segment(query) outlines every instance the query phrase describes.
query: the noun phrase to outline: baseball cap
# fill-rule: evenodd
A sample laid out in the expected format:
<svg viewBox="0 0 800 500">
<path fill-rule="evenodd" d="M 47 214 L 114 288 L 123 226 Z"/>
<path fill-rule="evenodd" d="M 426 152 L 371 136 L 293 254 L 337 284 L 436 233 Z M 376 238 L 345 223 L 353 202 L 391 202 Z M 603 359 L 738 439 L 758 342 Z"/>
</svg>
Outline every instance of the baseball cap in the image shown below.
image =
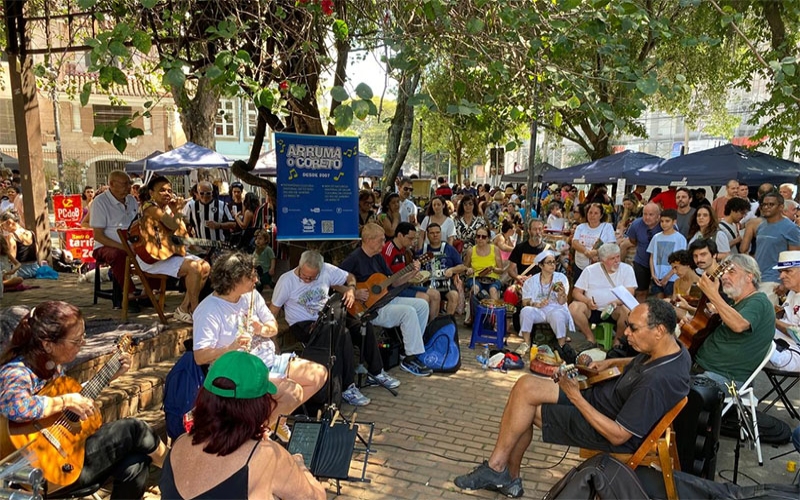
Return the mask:
<svg viewBox="0 0 800 500">
<path fill-rule="evenodd" d="M 136 178 L 132 181 L 132 185 L 140 187 L 144 185 L 144 183 L 142 179 L 140 178 Z"/>
<path fill-rule="evenodd" d="M 259 398 L 268 393 L 275 394 L 278 388 L 269 380 L 269 370 L 261 359 L 251 354 L 240 351 L 232 351 L 224 354 L 215 361 L 211 366 L 204 382 L 203 387 L 211 393 L 224 398 L 243 399 L 252 399 Z M 235 387 L 231 389 L 223 389 L 212 384 L 217 378 L 226 378 L 232 381 Z"/>
<path fill-rule="evenodd" d="M 230 184 L 230 189 L 238 188 L 243 190 L 243 184 L 240 182 L 236 181 Z"/>
</svg>

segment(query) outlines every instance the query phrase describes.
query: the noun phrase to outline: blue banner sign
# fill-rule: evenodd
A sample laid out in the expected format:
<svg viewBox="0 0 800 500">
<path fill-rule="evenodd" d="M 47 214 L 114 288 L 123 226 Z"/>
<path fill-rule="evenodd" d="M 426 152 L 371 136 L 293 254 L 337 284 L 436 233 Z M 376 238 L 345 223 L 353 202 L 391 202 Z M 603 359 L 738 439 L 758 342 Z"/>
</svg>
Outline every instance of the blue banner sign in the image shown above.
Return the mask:
<svg viewBox="0 0 800 500">
<path fill-rule="evenodd" d="M 302 240 L 359 239 L 358 214 L 358 137 L 346 137 L 275 133 L 277 177 L 277 237 L 278 241 Z"/>
</svg>

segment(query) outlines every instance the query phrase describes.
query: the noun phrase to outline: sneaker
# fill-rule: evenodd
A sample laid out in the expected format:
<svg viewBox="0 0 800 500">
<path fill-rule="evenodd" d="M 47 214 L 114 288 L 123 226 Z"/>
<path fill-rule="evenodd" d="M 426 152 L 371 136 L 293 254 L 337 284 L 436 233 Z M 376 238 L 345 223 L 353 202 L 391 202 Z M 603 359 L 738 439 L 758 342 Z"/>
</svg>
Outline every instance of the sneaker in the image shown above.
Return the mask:
<svg viewBox="0 0 800 500">
<path fill-rule="evenodd" d="M 425 377 L 429 376 L 434 372 L 423 363 L 415 356 L 407 356 L 402 360 L 400 364 L 400 368 L 409 373 L 416 376 Z"/>
<path fill-rule="evenodd" d="M 524 342 L 522 342 L 515 351 L 515 353 L 522 357 L 523 359 L 528 357 L 529 355 L 530 347 L 531 346 Z"/>
<path fill-rule="evenodd" d="M 488 461 L 484 460 L 482 464 L 476 467 L 470 473 L 457 477 L 454 481 L 455 485 L 460 488 L 466 490 L 488 489 L 496 492 L 502 488 L 509 487 L 513 482 L 508 471 L 507 466 L 502 472 L 498 472 L 489 467 Z"/>
<path fill-rule="evenodd" d="M 288 444 L 291 438 L 292 433 L 287 423 L 285 422 L 277 426 L 274 433 L 278 440 L 285 444 Z"/>
<path fill-rule="evenodd" d="M 380 374 L 374 375 L 368 375 L 366 383 L 366 387 L 373 386 L 383 386 L 387 388 L 394 389 L 400 386 L 400 381 L 393 377 L 388 375 L 385 370 L 381 370 Z"/>
<path fill-rule="evenodd" d="M 355 384 L 351 384 L 342 394 L 342 397 L 344 401 L 353 406 L 359 407 L 368 405 L 371 401 L 368 397 L 364 396 L 356 386 Z"/>
<path fill-rule="evenodd" d="M 519 498 L 524 495 L 524 491 L 521 478 L 517 477 L 511 481 L 508 485 L 497 488 L 497 491 L 509 498 Z"/>
<path fill-rule="evenodd" d="M 175 311 L 173 317 L 179 321 L 186 323 L 192 324 L 193 322 L 192 315 L 184 311 L 179 307 Z"/>
</svg>

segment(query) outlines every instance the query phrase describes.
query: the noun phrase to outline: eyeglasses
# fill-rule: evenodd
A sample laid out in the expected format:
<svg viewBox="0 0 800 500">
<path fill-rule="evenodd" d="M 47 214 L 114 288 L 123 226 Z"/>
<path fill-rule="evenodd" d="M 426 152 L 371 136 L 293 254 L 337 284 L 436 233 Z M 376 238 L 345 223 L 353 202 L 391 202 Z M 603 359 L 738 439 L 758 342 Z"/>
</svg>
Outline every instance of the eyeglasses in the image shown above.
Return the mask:
<svg viewBox="0 0 800 500">
<path fill-rule="evenodd" d="M 767 203 L 761 203 L 761 206 L 764 207 L 775 207 L 779 205 L 778 203 L 774 203 L 771 202 Z"/>
<path fill-rule="evenodd" d="M 211 192 L 199 192 L 197 193 L 201 196 L 208 196 L 214 194 Z"/>
<path fill-rule="evenodd" d="M 483 235 L 479 234 L 474 237 L 477 239 L 487 239 L 490 237 L 487 235 Z"/>
<path fill-rule="evenodd" d="M 553 265 L 557 262 L 554 260 L 544 260 L 543 259 L 542 264 L 551 265 Z"/>
<path fill-rule="evenodd" d="M 85 330 L 81 335 L 79 339 L 61 339 L 65 342 L 70 343 L 76 346 L 82 346 L 85 341 Z"/>
<path fill-rule="evenodd" d="M 407 192 L 413 192 L 414 190 L 414 188 L 404 187 L 403 190 Z"/>
</svg>

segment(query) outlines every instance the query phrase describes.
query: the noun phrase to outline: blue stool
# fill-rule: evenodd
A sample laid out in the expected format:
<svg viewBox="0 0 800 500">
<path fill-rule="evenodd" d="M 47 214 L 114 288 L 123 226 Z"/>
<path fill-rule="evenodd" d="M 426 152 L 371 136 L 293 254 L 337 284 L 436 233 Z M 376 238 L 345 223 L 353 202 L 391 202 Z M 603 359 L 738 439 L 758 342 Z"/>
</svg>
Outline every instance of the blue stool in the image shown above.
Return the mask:
<svg viewBox="0 0 800 500">
<path fill-rule="evenodd" d="M 485 344 L 494 343 L 498 350 L 502 350 L 504 345 L 504 339 L 506 331 L 506 309 L 503 307 L 488 307 L 477 303 L 474 308 L 472 336 L 470 341 L 469 348 L 473 349 L 476 343 L 480 343 Z"/>
</svg>

